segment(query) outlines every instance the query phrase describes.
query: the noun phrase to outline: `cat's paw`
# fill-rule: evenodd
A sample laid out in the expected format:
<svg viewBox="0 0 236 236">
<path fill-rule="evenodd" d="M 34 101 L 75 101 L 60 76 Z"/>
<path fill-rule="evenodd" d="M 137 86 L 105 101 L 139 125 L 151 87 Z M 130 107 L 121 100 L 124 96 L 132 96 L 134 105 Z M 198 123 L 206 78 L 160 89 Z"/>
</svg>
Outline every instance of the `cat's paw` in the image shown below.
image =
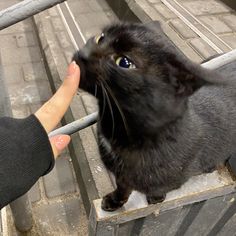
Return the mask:
<svg viewBox="0 0 236 236">
<path fill-rule="evenodd" d="M 103 210 L 108 211 L 114 211 L 123 206 L 127 200 L 123 201 L 118 201 L 114 198 L 114 194 L 112 193 L 109 194 L 104 197 L 103 198 L 101 206 Z"/>
<path fill-rule="evenodd" d="M 155 204 L 160 203 L 164 201 L 166 197 L 166 194 L 162 194 L 164 195 L 156 196 L 146 196 L 146 197 L 148 204 Z"/>
</svg>

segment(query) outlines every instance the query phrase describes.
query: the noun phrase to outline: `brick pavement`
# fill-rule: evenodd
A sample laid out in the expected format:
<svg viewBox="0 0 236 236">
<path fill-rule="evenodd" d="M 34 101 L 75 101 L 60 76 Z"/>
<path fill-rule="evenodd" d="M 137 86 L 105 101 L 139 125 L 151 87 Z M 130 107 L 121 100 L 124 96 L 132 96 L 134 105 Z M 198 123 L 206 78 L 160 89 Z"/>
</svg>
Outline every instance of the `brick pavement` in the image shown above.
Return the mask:
<svg viewBox="0 0 236 236">
<path fill-rule="evenodd" d="M 234 11 L 220 1 L 216 0 L 202 1 L 204 0 L 192 0 L 188 1 L 184 0 L 178 0 L 174 1 L 166 0 L 125 0 L 131 8 L 131 9 L 138 18 L 143 22 L 150 20 L 159 20 L 163 25 L 164 30 L 176 45 L 182 51 L 191 59 L 196 62 L 200 62 L 204 59 L 220 52 L 227 52 L 236 47 L 236 15 Z M 184 19 L 179 17 L 168 5 L 173 7 L 183 15 Z M 203 35 L 208 37 L 208 43 L 193 27 L 194 25 Z M 188 20 L 192 25 L 186 23 Z"/>
</svg>

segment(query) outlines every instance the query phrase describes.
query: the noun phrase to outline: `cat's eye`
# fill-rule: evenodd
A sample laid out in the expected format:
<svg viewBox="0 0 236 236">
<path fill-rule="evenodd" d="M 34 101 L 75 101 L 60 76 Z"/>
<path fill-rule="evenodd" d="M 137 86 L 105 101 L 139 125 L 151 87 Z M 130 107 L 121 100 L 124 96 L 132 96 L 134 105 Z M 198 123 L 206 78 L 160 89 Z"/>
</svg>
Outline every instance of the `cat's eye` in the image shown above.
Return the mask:
<svg viewBox="0 0 236 236">
<path fill-rule="evenodd" d="M 137 67 L 135 65 L 128 57 L 124 56 L 119 56 L 121 57 L 116 58 L 115 63 L 119 66 L 123 68 L 129 69 L 133 69 Z"/>
<path fill-rule="evenodd" d="M 104 37 L 105 37 L 103 33 L 97 36 L 96 35 L 94 39 L 95 41 L 96 45 L 97 44 L 101 43 L 104 39 Z"/>
</svg>

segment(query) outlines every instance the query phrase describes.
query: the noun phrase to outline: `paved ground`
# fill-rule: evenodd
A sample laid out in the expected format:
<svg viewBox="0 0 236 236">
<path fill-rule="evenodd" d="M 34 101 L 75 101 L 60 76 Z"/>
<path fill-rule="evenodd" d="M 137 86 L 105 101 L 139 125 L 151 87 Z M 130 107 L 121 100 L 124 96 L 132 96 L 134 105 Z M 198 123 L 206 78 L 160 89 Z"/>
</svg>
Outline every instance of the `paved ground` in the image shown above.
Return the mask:
<svg viewBox="0 0 236 236">
<path fill-rule="evenodd" d="M 156 20 L 162 22 L 165 32 L 180 49 L 193 61 L 200 62 L 201 60 L 218 53 L 223 53 L 231 50 L 236 47 L 236 15 L 234 11 L 218 0 L 211 0 L 207 1 L 199 0 L 173 0 L 134 0 L 126 1 L 132 8 L 133 13 L 138 16 L 141 21 Z"/>
<path fill-rule="evenodd" d="M 48 79 L 34 26 L 34 20 L 37 26 L 37 31 L 48 62 L 54 66 L 48 65 L 52 75 L 62 80 L 67 66 L 75 49 L 65 28 L 57 7 L 55 7 L 38 15 L 33 19 L 28 19 L 0 32 L 1 58 L 5 76 L 5 82 L 8 88 L 14 117 L 24 117 L 35 111 L 41 104 L 49 98 L 52 94 Z M 201 0 L 129 0 L 120 0 L 128 3 L 132 8 L 133 13 L 143 22 L 150 20 L 158 20 L 162 22 L 165 32 L 186 55 L 194 61 L 200 62 L 204 59 L 217 53 L 227 52 L 236 47 L 236 14 L 222 3 L 216 0 L 205 1 Z M 52 172 L 39 180 L 29 193 L 32 204 L 36 226 L 30 235 L 87 235 L 87 221 L 84 210 L 74 172 L 72 167 L 70 154 L 66 150 L 57 162 Z M 118 19 L 104 0 L 69 0 L 68 2 L 85 38 L 98 33 L 103 26 Z M 93 177 L 97 176 L 96 189 L 101 196 L 107 191 L 100 176 L 101 170 L 96 166 L 97 150 L 94 134 L 91 130 L 84 130 L 80 135 L 86 155 L 95 162 L 91 171 Z M 94 111 L 96 107 L 88 94 L 82 94 L 81 99 L 84 109 L 80 103 L 76 103 L 76 112 L 78 117 Z M 13 4 L 16 0 L 0 1 L 0 10 Z M 128 9 L 123 12 L 123 16 L 127 15 Z M 16 235 L 14 228 L 10 235 Z"/>
</svg>

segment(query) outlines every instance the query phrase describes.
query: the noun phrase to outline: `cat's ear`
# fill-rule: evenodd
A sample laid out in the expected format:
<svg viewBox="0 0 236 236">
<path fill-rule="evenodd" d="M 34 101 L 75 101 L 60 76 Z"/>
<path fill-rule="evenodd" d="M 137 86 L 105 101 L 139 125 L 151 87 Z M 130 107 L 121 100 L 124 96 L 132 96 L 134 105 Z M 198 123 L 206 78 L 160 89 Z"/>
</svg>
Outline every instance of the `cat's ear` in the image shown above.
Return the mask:
<svg viewBox="0 0 236 236">
<path fill-rule="evenodd" d="M 169 80 L 169 83 L 174 87 L 176 91 L 176 95 L 183 96 L 189 96 L 191 95 L 200 88 L 205 85 L 210 84 L 210 82 L 209 82 L 204 79 L 206 75 L 206 71 L 203 70 L 200 66 L 192 64 L 191 62 L 185 61 L 181 62 L 172 60 L 172 62 L 167 64 L 167 70 L 169 74 L 168 76 Z"/>
</svg>

